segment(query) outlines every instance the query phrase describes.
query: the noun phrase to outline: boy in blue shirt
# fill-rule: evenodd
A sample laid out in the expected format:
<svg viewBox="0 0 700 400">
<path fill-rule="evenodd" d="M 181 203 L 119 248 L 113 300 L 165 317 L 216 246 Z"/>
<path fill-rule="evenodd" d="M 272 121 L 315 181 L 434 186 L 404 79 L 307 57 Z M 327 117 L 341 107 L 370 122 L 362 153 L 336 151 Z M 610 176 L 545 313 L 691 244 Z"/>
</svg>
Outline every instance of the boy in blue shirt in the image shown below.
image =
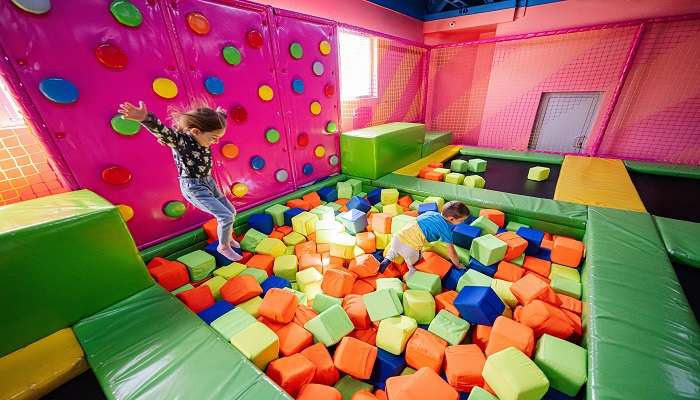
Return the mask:
<svg viewBox="0 0 700 400">
<path fill-rule="evenodd" d="M 449 257 L 452 263 L 458 268 L 465 268 L 460 262 L 452 241 L 452 231 L 455 224 L 463 223 L 470 214 L 466 205 L 458 201 L 450 201 L 444 204 L 441 214 L 433 211 L 426 212 L 418 216 L 416 222 L 408 224 L 393 235 L 387 255 L 380 265 L 380 271 L 384 271 L 389 264 L 399 255 L 403 258 L 409 268 L 408 277 L 412 276 L 415 271 L 414 264 L 420 259 L 420 251 L 426 243 L 440 240 L 447 244 Z"/>
</svg>

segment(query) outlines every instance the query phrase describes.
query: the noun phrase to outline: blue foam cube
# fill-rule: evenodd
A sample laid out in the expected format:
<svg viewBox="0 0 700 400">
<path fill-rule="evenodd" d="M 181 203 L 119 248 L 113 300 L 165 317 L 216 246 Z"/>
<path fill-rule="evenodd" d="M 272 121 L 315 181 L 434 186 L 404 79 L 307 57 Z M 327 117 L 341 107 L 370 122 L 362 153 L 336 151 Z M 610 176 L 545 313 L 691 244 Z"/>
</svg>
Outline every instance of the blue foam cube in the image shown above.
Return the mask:
<svg viewBox="0 0 700 400">
<path fill-rule="evenodd" d="M 317 193 L 321 199 L 322 200 L 326 202 L 332 202 L 338 200 L 337 191 L 335 187 L 326 187 L 318 190 Z"/>
<path fill-rule="evenodd" d="M 271 234 L 274 229 L 274 224 L 273 217 L 269 214 L 251 214 L 248 220 L 249 227 L 254 229 L 267 235 Z"/>
<path fill-rule="evenodd" d="M 574 400 L 575 398 L 576 397 L 571 397 L 558 391 L 554 389 L 550 386 L 550 387 L 548 391 L 541 400 Z"/>
<path fill-rule="evenodd" d="M 515 233 L 528 241 L 528 246 L 525 251 L 527 255 L 536 255 L 539 251 L 542 241 L 544 237 L 544 232 L 539 230 L 534 229 L 525 227 L 520 227 Z"/>
<path fill-rule="evenodd" d="M 459 280 L 466 271 L 466 269 L 460 269 L 452 267 L 444 277 L 443 276 L 442 285 L 443 289 L 450 290 L 456 290 L 457 284 Z"/>
<path fill-rule="evenodd" d="M 458 309 L 461 317 L 472 324 L 479 324 L 492 326 L 498 316 L 503 313 L 505 306 L 496 293 L 491 287 L 479 286 L 465 286 L 459 293 L 454 302 L 454 306 Z"/>
<path fill-rule="evenodd" d="M 431 202 L 429 203 L 421 203 L 418 208 L 418 214 L 422 214 L 429 211 L 439 212 L 438 205 L 435 203 Z"/>
<path fill-rule="evenodd" d="M 204 251 L 214 257 L 217 266 L 224 266 L 228 265 L 232 263 L 232 261 L 217 251 L 217 248 L 219 244 L 219 241 L 215 241 L 206 245 Z M 239 248 L 232 248 L 240 255 L 242 255 L 242 250 Z"/>
<path fill-rule="evenodd" d="M 504 233 L 504 232 L 508 232 L 508 230 L 504 228 L 500 228 L 497 230 L 497 234 Z"/>
<path fill-rule="evenodd" d="M 290 208 L 284 212 L 284 222 L 286 226 L 292 226 L 292 218 L 297 215 L 305 211 L 306 210 L 304 210 L 300 208 Z"/>
<path fill-rule="evenodd" d="M 373 253 L 372 252 L 373 257 L 379 262 L 381 263 L 384 259 L 383 252 L 383 250 L 379 250 Z"/>
<path fill-rule="evenodd" d="M 366 213 L 370 210 L 371 206 L 370 202 L 366 199 L 358 196 L 354 196 L 347 202 L 346 207 L 349 209 L 356 209 L 365 213 Z"/>
<path fill-rule="evenodd" d="M 543 247 L 540 247 L 538 252 L 534 255 L 535 257 L 549 261 L 551 261 L 551 250 Z"/>
<path fill-rule="evenodd" d="M 235 307 L 233 305 L 224 300 L 220 300 L 213 305 L 209 307 L 198 313 L 198 315 L 205 323 L 209 324 Z"/>
<path fill-rule="evenodd" d="M 498 263 L 490 265 L 485 265 L 481 263 L 474 258 L 471 258 L 469 262 L 469 268 L 473 269 L 486 275 L 493 277 L 497 271 Z"/>
<path fill-rule="evenodd" d="M 373 384 L 376 388 L 383 389 L 385 388 L 385 382 L 389 377 L 400 375 L 406 365 L 404 357 L 400 355 L 397 356 L 382 349 L 378 349 L 377 355 L 372 374 L 369 382 Z"/>
<path fill-rule="evenodd" d="M 373 205 L 379 203 L 381 200 L 381 188 L 377 188 L 369 192 L 367 196 L 367 200 Z"/>
<path fill-rule="evenodd" d="M 340 214 L 340 222 L 344 225 L 346 229 L 349 233 L 354 234 L 365 231 L 368 223 L 366 214 L 359 210 L 355 209 L 351 209 L 344 213 Z"/>
<path fill-rule="evenodd" d="M 464 222 L 464 224 L 470 225 L 468 224 L 470 224 L 478 218 L 470 214 Z"/>
<path fill-rule="evenodd" d="M 267 291 L 273 288 L 279 288 L 281 289 L 286 287 L 291 289 L 291 283 L 287 280 L 276 275 L 272 275 L 263 281 L 260 285 L 263 290 L 263 297 L 267 292 Z"/>
<path fill-rule="evenodd" d="M 460 247 L 464 249 L 470 249 L 472 241 L 477 238 L 481 235 L 481 228 L 475 226 L 471 226 L 465 223 L 463 223 L 455 226 L 452 234 L 453 244 Z"/>
</svg>

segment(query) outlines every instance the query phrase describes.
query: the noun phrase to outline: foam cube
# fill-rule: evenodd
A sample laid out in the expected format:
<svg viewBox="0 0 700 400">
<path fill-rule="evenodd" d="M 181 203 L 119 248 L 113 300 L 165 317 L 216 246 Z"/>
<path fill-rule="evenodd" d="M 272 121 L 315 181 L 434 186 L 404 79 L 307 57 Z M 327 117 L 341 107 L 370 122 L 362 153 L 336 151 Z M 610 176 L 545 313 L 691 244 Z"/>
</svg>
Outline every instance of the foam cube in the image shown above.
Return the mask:
<svg viewBox="0 0 700 400">
<path fill-rule="evenodd" d="M 217 251 L 219 243 L 217 239 L 216 241 L 209 243 L 204 247 L 204 251 L 214 257 L 216 266 L 228 265 L 232 261 L 222 254 Z M 149 268 L 149 272 L 153 276 L 153 271 L 157 268 Z M 171 261 L 164 265 L 171 265 L 175 263 L 182 264 L 178 262 L 173 262 Z"/>
<path fill-rule="evenodd" d="M 349 184 L 352 190 L 352 195 L 356 195 L 362 192 L 362 181 L 361 181 L 357 179 L 348 179 L 345 183 Z"/>
<path fill-rule="evenodd" d="M 376 243 L 376 247 L 378 250 L 382 250 L 387 248 L 390 244 L 392 237 L 392 235 L 388 233 L 386 234 L 376 233 L 375 231 Z"/>
<path fill-rule="evenodd" d="M 441 284 L 440 277 L 437 275 L 420 271 L 416 271 L 411 277 L 405 277 L 405 281 L 409 289 L 429 291 L 433 296 L 438 294 L 441 290 Z"/>
<path fill-rule="evenodd" d="M 381 202 L 381 193 L 382 189 L 378 188 L 377 188 L 370 191 L 367 196 L 367 200 L 373 205 L 374 205 Z"/>
<path fill-rule="evenodd" d="M 400 375 L 406 365 L 404 358 L 402 356 L 393 354 L 380 348 L 378 350 L 374 369 L 370 381 L 375 387 L 381 389 L 385 388 L 385 382 L 389 377 Z"/>
<path fill-rule="evenodd" d="M 488 343 L 485 350 L 485 354 L 489 356 L 509 347 L 515 347 L 529 357 L 531 357 L 535 346 L 535 340 L 534 331 L 529 327 L 511 319 L 499 315 L 492 328 Z"/>
<path fill-rule="evenodd" d="M 371 223 L 372 229 L 375 234 L 387 234 L 392 233 L 392 216 L 388 214 L 382 213 L 376 213 L 371 215 Z"/>
<path fill-rule="evenodd" d="M 468 330 L 471 324 L 446 310 L 441 310 L 430 323 L 428 330 L 430 332 L 441 338 L 451 345 L 456 345 L 462 342 L 466 336 Z"/>
<path fill-rule="evenodd" d="M 493 289 L 491 287 L 475 286 L 465 286 L 459 293 L 454 302 L 454 306 L 458 309 L 462 318 L 473 324 L 489 325 L 493 325 L 497 317 L 503 313 L 505 306 Z"/>
<path fill-rule="evenodd" d="M 468 344 L 464 345 L 456 345 L 448 346 L 445 351 L 445 374 L 449 383 L 456 389 L 461 392 L 470 392 L 476 387 L 483 386 L 484 382 L 481 375 L 486 359 L 481 349 L 476 344 Z"/>
<path fill-rule="evenodd" d="M 447 342 L 424 329 L 418 328 L 413 334 L 407 343 L 405 354 L 406 361 L 408 365 L 418 370 L 424 367 L 428 367 L 437 373 L 441 373 L 444 359 L 444 352 L 447 347 Z"/>
<path fill-rule="evenodd" d="M 422 203 L 434 203 L 438 206 L 438 210 L 442 210 L 443 207 L 445 203 L 445 200 L 441 197 L 433 196 L 432 196 L 425 198 Z"/>
<path fill-rule="evenodd" d="M 464 177 L 463 186 L 475 188 L 484 188 L 486 182 L 484 178 L 478 175 L 469 175 Z"/>
<path fill-rule="evenodd" d="M 263 239 L 267 238 L 267 235 L 252 228 L 247 230 L 243 238 L 240 243 L 242 250 L 250 252 L 254 252 L 257 246 Z"/>
<path fill-rule="evenodd" d="M 552 263 L 550 273 L 548 277 L 551 281 L 554 277 L 558 277 L 576 282 L 580 282 L 581 280 L 580 273 L 576 268 L 572 268 L 554 263 Z"/>
<path fill-rule="evenodd" d="M 376 237 L 374 233 L 370 232 L 361 232 L 356 235 L 356 242 L 357 246 L 361 248 L 365 253 L 372 253 L 376 252 Z"/>
<path fill-rule="evenodd" d="M 486 161 L 482 159 L 475 158 L 477 159 L 472 159 L 468 160 L 468 170 L 471 172 L 476 172 L 478 173 L 485 172 L 487 167 L 487 161 Z"/>
<path fill-rule="evenodd" d="M 511 291 L 521 304 L 526 305 L 535 300 L 539 299 L 557 306 L 562 302 L 557 298 L 556 294 L 548 284 L 541 279 L 531 274 L 526 274 L 520 279 L 512 284 L 510 289 Z"/>
<path fill-rule="evenodd" d="M 199 312 L 198 315 L 205 323 L 210 324 L 215 320 L 233 309 L 233 306 L 229 303 L 223 300 L 221 300 L 207 308 Z"/>
<path fill-rule="evenodd" d="M 446 168 L 435 168 L 433 171 L 433 172 L 441 174 L 443 177 L 443 179 L 446 174 L 450 173 L 450 169 Z"/>
<path fill-rule="evenodd" d="M 323 276 L 317 269 L 313 268 L 308 268 L 301 271 L 297 272 L 296 276 L 296 280 L 299 286 L 302 290 L 306 287 L 314 283 L 319 283 L 323 280 Z"/>
<path fill-rule="evenodd" d="M 415 200 L 414 201 L 413 200 L 409 206 L 409 209 L 414 211 L 418 211 L 421 204 L 423 204 L 421 201 Z"/>
<path fill-rule="evenodd" d="M 478 386 L 474 386 L 467 399 L 468 400 L 499 400 L 498 398 L 486 390 Z"/>
<path fill-rule="evenodd" d="M 280 358 L 271 362 L 267 368 L 266 374 L 284 390 L 292 396 L 296 396 L 303 386 L 311 382 L 315 373 L 315 365 L 301 354 L 295 354 L 290 356 Z"/>
<path fill-rule="evenodd" d="M 470 269 L 475 270 L 484 274 L 488 276 L 493 277 L 497 270 L 497 264 L 486 265 L 482 264 L 474 258 L 471 258 L 468 265 Z"/>
<path fill-rule="evenodd" d="M 316 223 L 319 219 L 318 215 L 305 211 L 293 217 L 291 221 L 292 225 L 294 231 L 302 235 L 307 236 L 315 232 L 315 227 Z"/>
<path fill-rule="evenodd" d="M 189 253 L 177 258 L 177 261 L 183 264 L 187 267 L 190 276 L 190 280 L 194 282 L 201 280 L 209 276 L 216 267 L 215 258 L 209 254 L 201 250 L 196 250 L 196 251 Z"/>
<path fill-rule="evenodd" d="M 318 190 L 317 192 L 322 201 L 328 202 L 332 202 L 337 200 L 338 196 L 337 190 L 335 188 L 331 187 L 326 187 Z"/>
<path fill-rule="evenodd" d="M 363 254 L 353 259 L 348 266 L 348 270 L 356 275 L 360 278 L 370 277 L 376 275 L 379 269 L 380 265 L 376 258 L 370 254 Z"/>
<path fill-rule="evenodd" d="M 380 197 L 382 206 L 383 205 L 388 205 L 398 203 L 399 193 L 397 189 L 382 189 L 381 192 Z"/>
<path fill-rule="evenodd" d="M 523 253 L 518 257 L 514 259 L 508 261 L 514 264 L 522 267 L 524 260 L 525 254 Z"/>
<path fill-rule="evenodd" d="M 477 226 L 468 225 L 468 224 L 463 223 L 455 226 L 453 232 L 452 236 L 454 245 L 461 247 L 465 249 L 469 249 L 474 239 L 478 238 L 481 234 L 481 228 Z"/>
<path fill-rule="evenodd" d="M 526 249 L 526 254 L 530 255 L 534 255 L 539 252 L 541 243 L 544 238 L 544 232 L 536 229 L 528 228 L 521 227 L 516 231 L 517 235 L 523 238 L 528 241 L 528 246 Z"/>
<path fill-rule="evenodd" d="M 523 267 L 526 270 L 534 272 L 543 277 L 548 277 L 550 273 L 551 267 L 551 263 L 548 261 L 540 258 L 529 256 L 525 256 Z"/>
<path fill-rule="evenodd" d="M 494 278 L 499 279 L 506 280 L 504 281 L 514 282 L 520 279 L 525 274 L 525 270 L 519 266 L 506 261 L 501 261 L 498 265 Z"/>
<path fill-rule="evenodd" d="M 402 299 L 403 294 L 404 290 L 402 281 L 397 278 L 380 278 L 376 280 L 376 290 L 378 291 L 384 289 L 390 290 L 394 291 L 397 295 L 399 299 Z"/>
<path fill-rule="evenodd" d="M 351 294 L 344 297 L 342 301 L 342 306 L 356 329 L 362 330 L 365 329 L 369 329 L 373 326 L 365 304 L 361 295 Z"/>
<path fill-rule="evenodd" d="M 243 302 L 261 294 L 262 294 L 262 289 L 259 283 L 254 277 L 246 275 L 244 276 L 239 275 L 229 280 L 220 288 L 220 292 L 223 299 L 235 305 Z"/>
<path fill-rule="evenodd" d="M 246 265 L 235 262 L 225 266 L 221 267 L 213 271 L 213 276 L 219 276 L 227 280 L 236 276 L 246 269 Z"/>
<path fill-rule="evenodd" d="M 572 321 L 563 310 L 540 300 L 535 300 L 521 308 L 519 315 L 519 319 L 521 323 L 533 329 L 536 339 L 545 334 L 548 334 L 563 339 L 567 339 L 576 331 Z"/>
<path fill-rule="evenodd" d="M 479 215 L 480 216 L 485 216 L 497 225 L 498 227 L 503 228 L 505 224 L 505 215 L 502 211 L 494 209 L 481 209 Z"/>
<path fill-rule="evenodd" d="M 435 316 L 435 302 L 433 297 L 430 292 L 423 290 L 406 290 L 403 295 L 403 306 L 404 314 L 409 317 L 414 319 L 419 324 L 429 324 Z"/>
<path fill-rule="evenodd" d="M 207 286 L 203 285 L 198 287 L 178 293 L 176 296 L 189 308 L 194 312 L 198 313 L 214 305 L 215 301 L 210 288 Z"/>
<path fill-rule="evenodd" d="M 286 244 L 281 240 L 273 238 L 264 238 L 256 247 L 255 252 L 259 254 L 268 255 L 274 257 L 278 257 L 283 255 L 286 250 Z"/>
<path fill-rule="evenodd" d="M 582 291 L 581 283 L 568 279 L 564 278 L 560 276 L 556 276 L 551 279 L 551 287 L 556 293 L 560 293 L 577 299 L 581 299 L 581 289 Z"/>
<path fill-rule="evenodd" d="M 322 312 L 334 305 L 342 306 L 342 299 L 336 297 L 330 296 L 324 293 L 318 293 L 314 298 L 313 305 L 313 309 L 318 313 Z"/>
<path fill-rule="evenodd" d="M 234 335 L 255 322 L 256 322 L 255 318 L 246 312 L 237 308 L 231 310 L 220 316 L 210 323 L 210 326 L 215 330 L 228 341 Z"/>
<path fill-rule="evenodd" d="M 328 269 L 323 275 L 321 286 L 323 292 L 331 296 L 341 298 L 351 293 L 356 277 L 357 276 L 342 269 Z"/>
<path fill-rule="evenodd" d="M 330 256 L 336 257 L 344 259 L 349 260 L 354 258 L 354 249 L 356 242 L 355 237 L 346 233 L 341 233 L 334 236 L 330 244 Z"/>
<path fill-rule="evenodd" d="M 550 168 L 538 166 L 530 168 L 528 172 L 527 179 L 534 181 L 542 181 L 547 180 L 550 174 Z"/>
<path fill-rule="evenodd" d="M 532 360 L 516 348 L 511 347 L 487 357 L 482 374 L 486 383 L 490 386 L 499 398 L 503 400 L 537 400 L 542 398 L 549 388 L 549 383 L 548 379 Z"/>
<path fill-rule="evenodd" d="M 473 240 L 470 252 L 472 258 L 475 259 L 484 265 L 491 265 L 497 263 L 503 259 L 507 250 L 507 244 L 491 234 L 487 234 Z"/>
<path fill-rule="evenodd" d="M 248 300 L 237 305 L 237 309 L 241 309 L 241 310 L 246 312 L 255 318 L 259 318 L 259 309 L 262 303 L 262 297 L 257 296 Z"/>
<path fill-rule="evenodd" d="M 450 165 L 450 169 L 455 172 L 468 172 L 468 162 L 465 160 L 460 159 L 456 159 L 451 161 Z"/>
<path fill-rule="evenodd" d="M 388 379 L 386 385 L 388 399 L 413 400 L 435 399 L 446 400 L 458 400 L 459 396 L 458 392 L 435 372 L 429 368 L 423 368 L 410 375 L 393 377 Z"/>
<path fill-rule="evenodd" d="M 510 290 L 512 282 L 499 279 L 492 279 L 491 287 L 496 293 L 503 302 L 509 307 L 514 308 L 518 303 L 517 299 Z"/>
<path fill-rule="evenodd" d="M 261 283 L 265 281 L 268 277 L 268 275 L 266 271 L 261 269 L 255 268 L 247 268 L 240 272 L 238 276 L 250 276 L 254 278 L 258 283 Z"/>
<path fill-rule="evenodd" d="M 308 202 L 312 208 L 318 207 L 321 203 L 322 201 L 318 193 L 314 192 L 310 192 L 302 196 L 303 200 Z"/>
<path fill-rule="evenodd" d="M 265 271 L 268 276 L 273 274 L 274 261 L 274 257 L 270 255 L 262 254 L 256 254 L 250 258 L 246 264 L 248 268 L 259 269 Z"/>
<path fill-rule="evenodd" d="M 318 219 L 322 221 L 323 220 L 334 220 L 335 218 L 335 213 L 333 209 L 333 208 L 324 205 L 320 205 L 308 211 L 311 213 L 317 215 Z"/>
<path fill-rule="evenodd" d="M 365 294 L 363 297 L 364 302 L 371 320 L 374 321 L 378 321 L 399 315 L 404 312 L 401 301 L 400 302 L 398 295 L 393 290 L 383 289 Z"/>
<path fill-rule="evenodd" d="M 274 275 L 285 279 L 291 282 L 296 280 L 296 273 L 298 269 L 297 261 L 297 257 L 294 255 L 282 255 L 275 258 L 273 266 L 273 271 Z"/>
<path fill-rule="evenodd" d="M 459 280 L 455 289 L 459 292 L 466 286 L 477 286 L 490 287 L 493 279 L 489 276 L 478 271 L 472 269 L 468 269 L 462 276 Z"/>
<path fill-rule="evenodd" d="M 334 386 L 341 394 L 343 400 L 352 400 L 356 393 L 364 391 L 371 392 L 372 388 L 371 384 L 360 381 L 353 378 L 349 375 L 344 375 Z"/>
<path fill-rule="evenodd" d="M 577 240 L 560 236 L 554 238 L 550 256 L 552 262 L 574 268 L 578 267 L 583 256 L 584 246 L 582 242 Z"/>
<path fill-rule="evenodd" d="M 171 294 L 176 295 L 180 293 L 194 288 L 194 286 L 189 283 L 187 284 L 182 286 L 172 291 L 171 290 Z"/>
<path fill-rule="evenodd" d="M 403 210 L 400 205 L 396 204 L 390 204 L 383 206 L 382 211 L 382 212 L 391 216 L 394 217 L 403 213 Z"/>
<path fill-rule="evenodd" d="M 301 354 L 313 363 L 316 368 L 316 373 L 313 378 L 312 382 L 325 385 L 333 385 L 339 380 L 339 372 L 335 366 L 328 350 L 322 343 L 317 343 L 308 347 L 301 351 Z"/>
<path fill-rule="evenodd" d="M 312 333 L 316 340 L 327 346 L 331 346 L 339 342 L 342 337 L 350 333 L 354 327 L 347 314 L 340 305 L 333 305 L 306 323 L 303 327 Z"/>
<path fill-rule="evenodd" d="M 489 234 L 494 235 L 498 232 L 499 226 L 485 216 L 480 216 L 470 223 L 470 226 L 476 227 L 481 229 L 481 234 L 484 235 Z"/>
<path fill-rule="evenodd" d="M 509 261 L 517 258 L 523 254 L 528 245 L 527 241 L 513 232 L 507 231 L 496 235 L 497 238 L 506 243 L 507 247 L 506 255 L 504 257 L 505 260 Z"/>
<path fill-rule="evenodd" d="M 303 242 L 306 241 L 306 237 L 303 235 L 297 232 L 292 232 L 287 235 L 284 236 L 282 240 L 285 245 L 290 246 L 294 246 Z"/>
<path fill-rule="evenodd" d="M 209 279 L 201 285 L 204 286 L 208 286 L 210 289 L 213 296 L 216 300 L 221 300 L 221 296 L 220 291 L 221 287 L 227 282 L 224 278 L 216 276 Z"/>
<path fill-rule="evenodd" d="M 370 210 L 371 206 L 368 200 L 362 197 L 358 196 L 353 196 L 348 202 L 346 206 L 349 209 L 356 209 L 362 212 L 366 213 Z"/>
<path fill-rule="evenodd" d="M 277 288 L 272 288 L 266 294 L 259 309 L 259 314 L 264 317 L 273 321 L 286 324 L 293 320 L 298 304 L 298 298 L 291 292 Z"/>
<path fill-rule="evenodd" d="M 265 213 L 263 214 L 254 214 L 250 215 L 247 222 L 249 227 L 263 233 L 267 235 L 271 234 L 274 229 L 275 224 L 272 215 Z M 285 210 L 278 214 L 283 218 L 283 212 L 287 210 Z"/>
<path fill-rule="evenodd" d="M 357 379 L 369 379 L 371 375 L 377 355 L 377 347 L 368 344 L 352 337 L 343 337 L 335 350 L 333 360 L 337 369 Z"/>
<path fill-rule="evenodd" d="M 453 266 L 448 272 L 442 279 L 442 288 L 445 290 L 455 290 L 461 277 L 466 273 L 466 269 L 459 269 Z"/>
<path fill-rule="evenodd" d="M 271 217 L 274 225 L 279 226 L 285 225 L 284 220 L 284 213 L 290 208 L 286 206 L 281 204 L 276 204 L 272 206 L 265 209 L 265 213 Z"/>
<path fill-rule="evenodd" d="M 356 234 L 365 230 L 368 222 L 367 217 L 365 213 L 359 210 L 355 209 L 351 209 L 346 212 L 339 215 L 339 220 L 344 226 L 347 231 L 352 234 Z"/>
<path fill-rule="evenodd" d="M 351 183 L 345 182 L 338 182 L 337 185 L 337 195 L 339 199 L 350 199 L 353 195 L 353 189 Z"/>
<path fill-rule="evenodd" d="M 438 206 L 437 203 L 433 202 L 426 203 L 422 202 L 418 207 L 418 209 L 419 215 L 430 211 L 435 212 L 439 212 Z"/>
<path fill-rule="evenodd" d="M 277 335 L 269 328 L 260 322 L 255 321 L 231 337 L 230 342 L 235 347 L 247 358 L 263 371 L 267 367 L 268 363 L 278 358 L 279 354 L 279 341 Z"/>
<path fill-rule="evenodd" d="M 408 215 L 398 215 L 392 218 L 391 232 L 397 233 L 403 228 L 409 224 L 417 222 L 415 217 Z"/>
<path fill-rule="evenodd" d="M 154 279 L 159 284 L 165 289 L 169 291 L 172 291 L 189 283 L 190 279 L 188 268 L 183 263 L 175 261 L 169 261 L 149 269 L 148 272 Z M 217 245 L 218 241 L 211 244 Z M 230 260 L 226 259 L 229 264 Z"/>
<path fill-rule="evenodd" d="M 321 220 L 316 222 L 316 242 L 319 244 L 330 244 L 339 233 L 344 232 L 345 228 L 342 223 L 333 219 L 331 220 L 327 219 L 325 220 Z"/>
<path fill-rule="evenodd" d="M 459 312 L 454 306 L 454 301 L 459 293 L 451 289 L 451 291 L 447 291 L 435 296 L 436 307 L 436 311 L 446 310 L 454 315 L 459 316 Z"/>
<path fill-rule="evenodd" d="M 340 200 L 340 199 L 333 202 L 326 203 L 325 206 L 326 206 L 333 209 L 335 214 L 336 213 L 339 212 L 343 209 L 343 205 L 342 205 L 336 202 Z"/>
<path fill-rule="evenodd" d="M 296 398 L 298 400 L 316 400 L 320 399 L 329 400 L 344 400 L 341 394 L 335 387 L 318 384 L 311 383 L 303 386 L 299 392 Z"/>
<path fill-rule="evenodd" d="M 585 349 L 573 343 L 545 334 L 538 340 L 535 354 L 534 361 L 546 376 L 550 383 L 551 387 L 567 395 L 572 397 L 576 396 L 587 380 L 587 353 Z"/>
</svg>

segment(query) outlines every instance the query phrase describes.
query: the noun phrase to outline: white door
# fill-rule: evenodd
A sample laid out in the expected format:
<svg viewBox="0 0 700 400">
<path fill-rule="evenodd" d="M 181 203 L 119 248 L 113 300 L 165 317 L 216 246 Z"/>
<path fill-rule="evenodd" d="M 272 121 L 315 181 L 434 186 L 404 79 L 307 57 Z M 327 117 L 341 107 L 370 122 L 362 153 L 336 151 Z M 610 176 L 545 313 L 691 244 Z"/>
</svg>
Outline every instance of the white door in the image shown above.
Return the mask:
<svg viewBox="0 0 700 400">
<path fill-rule="evenodd" d="M 565 93 L 543 93 L 541 99 L 536 120 L 529 143 L 529 149 L 567 153 L 576 153 L 581 152 L 589 134 L 598 109 L 601 92 L 569 92 Z"/>
</svg>

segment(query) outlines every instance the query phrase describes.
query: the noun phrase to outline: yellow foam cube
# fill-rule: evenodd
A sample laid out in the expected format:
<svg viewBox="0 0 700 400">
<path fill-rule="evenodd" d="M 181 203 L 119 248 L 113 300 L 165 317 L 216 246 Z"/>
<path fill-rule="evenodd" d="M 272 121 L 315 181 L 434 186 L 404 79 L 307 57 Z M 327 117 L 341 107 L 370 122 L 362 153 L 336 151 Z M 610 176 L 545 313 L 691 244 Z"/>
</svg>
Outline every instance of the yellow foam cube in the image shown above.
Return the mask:
<svg viewBox="0 0 700 400">
<path fill-rule="evenodd" d="M 307 236 L 310 234 L 315 232 L 315 224 L 319 219 L 318 215 L 305 211 L 293 217 L 292 218 L 292 227 L 294 231 L 302 235 Z"/>
<path fill-rule="evenodd" d="M 214 276 L 203 284 L 209 287 L 213 296 L 217 300 L 221 300 L 221 296 L 220 291 L 221 287 L 228 281 L 226 279 L 220 276 Z"/>
<path fill-rule="evenodd" d="M 397 189 L 382 189 L 381 192 L 380 196 L 381 204 L 384 205 L 388 205 L 398 203 L 399 193 Z"/>
<path fill-rule="evenodd" d="M 259 254 L 269 255 L 273 257 L 278 257 L 284 254 L 286 250 L 286 245 L 282 240 L 274 238 L 265 238 L 255 247 L 255 252 Z"/>
<path fill-rule="evenodd" d="M 318 220 L 315 225 L 316 229 L 316 242 L 322 244 L 326 244 L 331 243 L 335 235 L 339 233 L 344 231 L 344 226 L 339 222 L 334 219 Z"/>
<path fill-rule="evenodd" d="M 493 279 L 491 282 L 491 287 L 501 300 L 508 306 L 512 308 L 518 304 L 518 301 L 511 291 L 510 289 L 512 282 L 507 281 L 500 279 Z"/>
<path fill-rule="evenodd" d="M 354 258 L 354 249 L 356 242 L 355 237 L 349 234 L 345 233 L 340 233 L 335 236 L 334 240 L 331 241 L 330 246 L 330 255 L 332 256 L 350 260 Z"/>
<path fill-rule="evenodd" d="M 380 322 L 376 337 L 376 346 L 386 351 L 395 355 L 400 355 L 405 349 L 408 340 L 417 328 L 417 323 L 412 317 L 402 316 L 393 317 L 384 319 Z"/>
<path fill-rule="evenodd" d="M 445 203 L 445 201 L 443 198 L 435 196 L 431 196 L 426 198 L 423 202 L 424 203 L 433 203 L 437 204 L 439 210 L 441 211 Z"/>
<path fill-rule="evenodd" d="M 255 318 L 259 317 L 259 309 L 261 304 L 263 300 L 260 296 L 256 296 L 242 303 L 237 305 L 236 307 L 246 312 Z"/>
<path fill-rule="evenodd" d="M 312 284 L 317 282 L 320 284 L 323 278 L 323 276 L 319 271 L 314 268 L 308 268 L 303 270 L 296 273 L 296 280 L 298 284 L 301 291 L 304 291 L 305 287 Z"/>
<path fill-rule="evenodd" d="M 256 321 L 236 334 L 231 337 L 230 342 L 234 346 L 247 358 L 263 371 L 269 363 L 279 357 L 279 340 L 275 332 L 262 323 Z"/>
<path fill-rule="evenodd" d="M 554 263 L 552 263 L 551 266 L 549 277 L 550 280 L 557 276 L 561 278 L 571 280 L 575 282 L 581 282 L 580 274 L 576 268 L 573 268 Z"/>
<path fill-rule="evenodd" d="M 403 214 L 403 210 L 401 206 L 397 204 L 388 204 L 383 207 L 383 213 L 388 214 L 393 217 L 398 215 Z"/>
<path fill-rule="evenodd" d="M 305 285 L 302 291 L 307 297 L 308 300 L 314 300 L 314 299 L 318 294 L 322 293 L 321 282 L 320 281 L 316 282 L 315 282 Z M 315 268 L 311 268 L 309 269 L 313 269 Z"/>
<path fill-rule="evenodd" d="M 236 276 L 248 267 L 240 263 L 234 262 L 226 266 L 221 267 L 213 271 L 213 276 L 219 276 L 227 280 L 232 278 Z"/>
<path fill-rule="evenodd" d="M 289 246 L 295 246 L 306 241 L 306 237 L 303 235 L 297 232 L 292 232 L 282 238 L 284 244 L 285 244 Z"/>
<path fill-rule="evenodd" d="M 380 250 L 388 248 L 390 244 L 392 236 L 391 234 L 386 234 L 376 233 L 375 231 L 376 244 L 376 248 Z"/>
</svg>

